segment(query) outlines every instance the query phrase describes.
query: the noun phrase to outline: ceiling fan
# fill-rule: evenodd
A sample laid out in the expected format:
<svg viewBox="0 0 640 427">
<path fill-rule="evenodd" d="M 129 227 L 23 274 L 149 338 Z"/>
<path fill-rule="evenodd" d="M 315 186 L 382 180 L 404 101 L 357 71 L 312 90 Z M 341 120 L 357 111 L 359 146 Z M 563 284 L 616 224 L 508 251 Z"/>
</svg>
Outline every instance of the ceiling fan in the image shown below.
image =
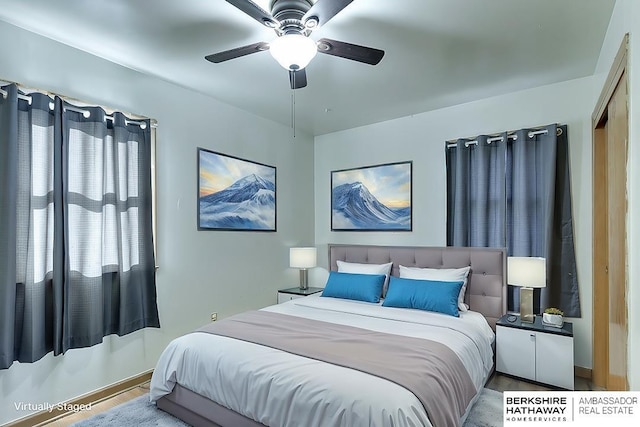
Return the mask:
<svg viewBox="0 0 640 427">
<path fill-rule="evenodd" d="M 250 0 L 225 0 L 263 25 L 274 29 L 278 38 L 269 43 L 260 42 L 209 55 L 204 58 L 212 63 L 218 63 L 255 53 L 269 50 L 273 57 L 289 72 L 290 83 L 292 90 L 308 86 L 305 68 L 318 52 L 376 66 L 383 58 L 385 51 L 377 49 L 324 38 L 314 42 L 309 36 L 313 31 L 326 23 L 354 0 L 318 0 L 314 3 L 310 0 L 271 0 L 270 4 L 271 14 Z"/>
</svg>

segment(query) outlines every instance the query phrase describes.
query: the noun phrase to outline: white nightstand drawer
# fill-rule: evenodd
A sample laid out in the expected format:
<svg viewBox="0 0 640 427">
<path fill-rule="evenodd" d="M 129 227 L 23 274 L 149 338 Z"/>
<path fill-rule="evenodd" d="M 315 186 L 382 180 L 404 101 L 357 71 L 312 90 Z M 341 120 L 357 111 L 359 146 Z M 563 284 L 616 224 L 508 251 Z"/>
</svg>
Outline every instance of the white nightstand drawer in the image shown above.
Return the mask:
<svg viewBox="0 0 640 427">
<path fill-rule="evenodd" d="M 536 370 L 536 379 L 540 382 L 572 390 L 574 389 L 574 379 L 573 338 L 557 335 L 542 333 L 537 333 Z"/>
<path fill-rule="evenodd" d="M 497 350 L 496 359 L 496 367 L 497 371 L 531 380 L 536 380 L 536 350 L 535 333 L 518 329 L 496 326 L 496 346 Z"/>
</svg>

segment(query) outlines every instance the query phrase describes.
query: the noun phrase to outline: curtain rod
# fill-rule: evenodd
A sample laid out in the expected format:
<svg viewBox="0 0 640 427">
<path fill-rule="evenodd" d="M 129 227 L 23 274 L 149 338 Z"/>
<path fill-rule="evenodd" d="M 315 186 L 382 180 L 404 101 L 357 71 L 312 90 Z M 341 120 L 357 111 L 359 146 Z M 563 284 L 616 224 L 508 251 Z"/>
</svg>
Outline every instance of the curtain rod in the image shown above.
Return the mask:
<svg viewBox="0 0 640 427">
<path fill-rule="evenodd" d="M 77 112 L 81 114 L 87 119 L 90 115 L 90 111 L 74 106 L 64 106 L 65 110 Z M 137 125 L 144 129 L 146 125 L 144 121 L 125 119 L 125 123 Z M 32 101 L 31 96 L 20 94 L 18 94 L 18 98 L 27 101 L 30 105 Z M 41 93 L 50 97 L 53 95 L 45 91 L 35 90 L 31 90 L 31 92 L 36 92 Z M 152 128 L 157 128 L 158 124 L 156 119 L 150 119 Z M 0 88 L 0 95 L 6 99 L 8 92 Z M 54 95 L 61 98 L 67 102 L 72 102 L 71 98 L 59 95 Z M 113 122 L 114 119 L 111 115 L 107 114 L 104 118 Z M 104 110 L 111 110 L 115 112 L 116 110 L 109 108 L 98 106 Z M 54 108 L 54 104 L 50 102 L 49 107 L 52 111 Z M 137 114 L 123 113 L 126 117 L 128 115 L 139 116 Z M 13 83 L 19 87 L 24 89 L 19 83 Z M 11 83 L 3 79 L 2 82 Z"/>
<path fill-rule="evenodd" d="M 531 138 L 537 135 L 549 133 L 547 129 L 540 129 L 542 130 L 529 131 L 527 137 Z M 490 144 L 497 141 L 502 143 L 503 139 L 502 135 L 501 136 L 493 137 L 487 139 L 487 143 Z M 446 148 L 450 148 L 457 147 L 457 143 L 456 140 L 447 140 L 446 143 Z M 517 136 L 514 131 L 510 131 L 506 137 L 510 139 L 517 140 Z M 473 140 L 465 142 L 465 147 L 469 147 L 471 145 L 475 145 L 479 144 L 477 140 Z M 559 126 L 556 131 L 558 137 L 562 134 L 562 130 Z"/>
<path fill-rule="evenodd" d="M 30 103 L 31 103 L 31 97 L 25 95 L 19 94 L 18 93 L 18 98 L 21 99 L 22 99 Z M 0 93 L 4 99 L 6 99 L 9 93 L 0 88 Z"/>
<path fill-rule="evenodd" d="M 90 110 L 84 110 L 80 108 L 72 106 L 64 106 L 64 111 L 71 111 L 76 112 L 82 114 L 86 118 L 90 117 Z M 125 118 L 125 124 L 132 124 L 140 126 L 142 129 L 146 129 L 146 123 L 143 121 L 138 121 L 130 120 Z M 114 117 L 109 115 L 105 115 L 106 120 L 114 121 Z M 54 108 L 54 104 L 50 102 L 49 107 L 52 111 Z M 150 127 L 157 127 L 157 123 L 152 123 Z"/>
</svg>

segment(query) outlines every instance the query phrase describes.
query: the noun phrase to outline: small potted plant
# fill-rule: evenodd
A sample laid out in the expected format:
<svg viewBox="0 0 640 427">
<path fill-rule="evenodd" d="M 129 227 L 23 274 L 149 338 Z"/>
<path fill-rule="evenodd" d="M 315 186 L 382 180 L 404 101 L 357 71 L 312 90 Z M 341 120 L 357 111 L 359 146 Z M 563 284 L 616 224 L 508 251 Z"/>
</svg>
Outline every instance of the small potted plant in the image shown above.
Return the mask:
<svg viewBox="0 0 640 427">
<path fill-rule="evenodd" d="M 543 323 L 549 326 L 560 328 L 563 326 L 563 311 L 556 308 L 548 308 L 544 310 L 543 317 Z"/>
</svg>

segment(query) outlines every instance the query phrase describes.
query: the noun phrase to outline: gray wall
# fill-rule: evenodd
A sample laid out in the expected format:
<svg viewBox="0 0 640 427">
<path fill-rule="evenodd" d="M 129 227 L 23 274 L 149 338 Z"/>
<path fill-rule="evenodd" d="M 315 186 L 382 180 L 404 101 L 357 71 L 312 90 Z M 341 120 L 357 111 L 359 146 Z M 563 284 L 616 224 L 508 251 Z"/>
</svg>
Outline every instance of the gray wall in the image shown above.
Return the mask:
<svg viewBox="0 0 640 427">
<path fill-rule="evenodd" d="M 213 99 L 128 69 L 4 23 L 0 23 L 0 39 L 14 43 L 0 55 L 0 78 L 157 119 L 158 233 L 158 301 L 162 328 L 138 331 L 125 337 L 106 337 L 103 344 L 85 349 L 70 350 L 62 357 L 47 356 L 33 364 L 14 364 L 10 369 L 0 371 L 0 424 L 29 414 L 15 410 L 14 402 L 55 404 L 153 368 L 161 351 L 171 339 L 207 322 L 211 312 L 217 311 L 221 317 L 245 310 L 259 308 L 276 302 L 277 289 L 295 285 L 298 279 L 297 271 L 288 268 L 288 247 L 313 244 L 313 139 L 299 132 L 293 141 L 291 129 L 223 104 Z M 199 146 L 277 167 L 278 232 L 269 233 L 196 231 L 196 150 Z"/>
<path fill-rule="evenodd" d="M 583 317 L 574 320 L 575 342 L 575 362 L 578 366 L 591 367 L 591 286 L 591 223 L 591 142 L 590 117 L 595 101 L 593 79 L 590 77 L 505 95 L 326 135 L 315 137 L 315 195 L 316 215 L 315 238 L 320 254 L 326 254 L 326 243 L 345 243 L 446 246 L 446 203 L 445 140 L 555 123 L 568 124 L 576 247 Z M 330 171 L 404 160 L 413 160 L 413 232 L 396 233 L 382 232 L 330 232 Z M 316 272 L 316 281 L 322 281 L 321 272 Z M 319 260 L 320 265 L 326 265 L 326 260 Z"/>
</svg>

